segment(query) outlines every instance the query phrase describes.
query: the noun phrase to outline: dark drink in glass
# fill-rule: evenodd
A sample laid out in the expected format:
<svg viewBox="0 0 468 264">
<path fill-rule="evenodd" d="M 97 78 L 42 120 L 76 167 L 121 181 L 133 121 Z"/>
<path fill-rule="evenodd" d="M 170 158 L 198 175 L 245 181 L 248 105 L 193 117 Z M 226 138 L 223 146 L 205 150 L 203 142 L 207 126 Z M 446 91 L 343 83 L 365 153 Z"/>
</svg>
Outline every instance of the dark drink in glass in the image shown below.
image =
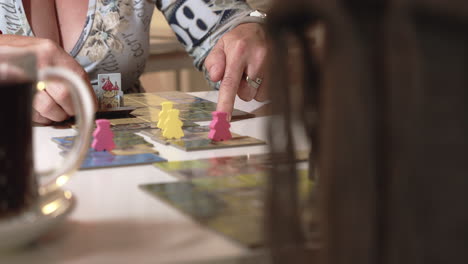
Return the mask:
<svg viewBox="0 0 468 264">
<path fill-rule="evenodd" d="M 2 103 L 0 103 L 0 126 L 2 127 L 0 135 L 0 218 L 17 214 L 30 205 L 37 195 L 33 166 L 32 139 L 32 126 L 31 128 L 33 86 L 35 83 L 27 81 L 0 80 L 0 89 L 2 96 Z"/>
</svg>

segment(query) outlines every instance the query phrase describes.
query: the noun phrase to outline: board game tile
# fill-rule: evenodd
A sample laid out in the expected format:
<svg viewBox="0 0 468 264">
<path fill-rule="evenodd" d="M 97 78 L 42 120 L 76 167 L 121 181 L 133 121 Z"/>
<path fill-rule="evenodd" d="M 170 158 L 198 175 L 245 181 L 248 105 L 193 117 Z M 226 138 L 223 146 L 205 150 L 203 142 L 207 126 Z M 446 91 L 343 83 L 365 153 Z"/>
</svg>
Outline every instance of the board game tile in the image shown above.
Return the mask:
<svg viewBox="0 0 468 264">
<path fill-rule="evenodd" d="M 150 122 L 157 123 L 159 119 L 159 117 L 154 115 L 153 116 L 147 115 L 143 116 L 139 116 L 139 118 L 148 122 Z"/>
<path fill-rule="evenodd" d="M 150 129 L 141 132 L 157 142 L 164 144 L 169 144 L 180 149 L 187 151 L 191 151 L 213 149 L 232 147 L 248 146 L 255 145 L 260 145 L 265 144 L 265 142 L 251 137 L 238 135 L 239 134 L 232 133 L 233 138 L 227 141 L 212 142 L 208 137 L 209 127 L 207 126 L 199 126 L 195 127 L 190 127 L 184 128 L 184 137 L 176 140 L 172 139 L 167 139 L 163 137 L 160 129 Z"/>
<path fill-rule="evenodd" d="M 232 134 L 232 138 L 228 140 L 224 141 L 213 141 L 212 144 L 219 146 L 224 146 L 228 147 L 242 145 L 242 146 L 255 145 L 260 145 L 265 144 L 265 142 L 261 140 L 251 137 L 247 136 L 243 136 L 233 133 Z"/>
<path fill-rule="evenodd" d="M 136 117 L 134 118 L 130 118 L 114 119 L 110 120 L 111 124 L 114 125 L 128 124 L 139 123 L 147 123 L 148 121 L 138 118 L 140 117 Z"/>
<path fill-rule="evenodd" d="M 189 113 L 185 112 L 180 114 L 180 118 L 183 119 L 195 121 L 195 122 L 200 121 L 209 121 L 211 118 L 211 114 L 207 112 L 195 112 Z"/>
<path fill-rule="evenodd" d="M 165 101 L 171 101 L 175 104 L 174 108 L 181 110 L 180 118 L 193 121 L 210 121 L 212 118 L 210 113 L 216 109 L 216 103 L 197 97 L 181 92 L 158 92 L 156 93 L 130 94 L 124 96 L 124 98 L 129 97 L 129 106 L 133 106 L 138 108 L 147 107 L 154 109 L 160 109 L 160 104 Z M 253 117 L 254 115 L 234 108 L 232 115 L 232 120 L 236 120 Z M 140 115 L 137 108 L 132 114 L 136 115 Z M 191 114 L 184 113 L 184 110 L 189 110 Z"/>
<path fill-rule="evenodd" d="M 139 102 L 138 102 L 131 100 L 126 100 L 125 102 L 125 106 L 131 107 L 142 108 L 140 107 L 145 107 L 146 105 Z"/>
<path fill-rule="evenodd" d="M 130 93 L 128 94 L 124 94 L 124 98 L 127 99 L 132 99 L 141 97 L 145 97 L 145 94 L 147 93 Z"/>
<path fill-rule="evenodd" d="M 59 147 L 64 150 L 68 150 L 72 147 L 75 136 L 68 136 L 64 137 L 53 137 L 52 140 L 54 143 L 58 144 Z"/>
<path fill-rule="evenodd" d="M 161 105 L 163 102 L 167 102 L 169 100 L 164 99 L 164 101 L 150 101 L 145 103 L 150 107 L 154 109 L 161 109 Z"/>
<path fill-rule="evenodd" d="M 167 101 L 167 99 L 157 95 L 153 94 L 145 94 L 145 96 L 143 97 L 136 98 L 135 100 L 139 102 L 152 103 L 162 102 Z"/>
<path fill-rule="evenodd" d="M 177 105 L 177 108 L 181 110 L 186 110 L 195 109 L 203 111 L 211 112 L 216 110 L 216 103 L 210 102 L 211 101 L 207 101 L 203 102 L 193 103 L 183 104 Z"/>
<path fill-rule="evenodd" d="M 188 181 L 181 181 L 172 183 L 139 185 L 141 189 L 154 196 L 165 201 L 176 208 L 189 215 L 202 224 L 248 247 L 255 248 L 263 245 L 264 201 L 266 186 L 267 174 L 262 172 L 254 175 L 235 175 L 227 177 L 209 178 L 199 178 Z M 301 169 L 298 173 L 300 202 L 303 209 L 314 187 L 313 183 L 307 177 L 307 171 Z M 316 214 L 312 208 L 303 214 L 313 220 Z"/>
<path fill-rule="evenodd" d="M 147 153 L 151 153 L 158 154 L 159 152 L 155 150 L 151 147 L 144 144 L 137 144 L 129 147 L 122 148 L 111 150 L 112 154 L 117 155 L 131 155 Z"/>
<path fill-rule="evenodd" d="M 207 138 L 208 134 L 201 135 L 203 138 L 197 139 L 191 140 L 184 140 L 172 141 L 169 143 L 184 150 L 189 151 L 203 150 L 210 149 L 216 149 L 220 148 L 237 147 L 257 145 L 261 145 L 265 144 L 265 142 L 257 139 L 245 136 L 240 136 L 236 134 L 232 134 L 232 139 L 225 141 L 214 142 Z"/>
<path fill-rule="evenodd" d="M 178 99 L 187 98 L 191 98 L 196 97 L 183 92 L 173 91 L 169 91 L 167 92 L 163 92 L 151 93 L 153 94 L 162 97 L 166 99 Z"/>
<path fill-rule="evenodd" d="M 83 169 L 99 168 L 143 164 L 158 162 L 166 160 L 156 155 L 158 153 L 149 142 L 145 141 L 144 138 L 129 131 L 114 131 L 114 140 L 116 147 L 113 151 L 109 152 L 105 151 L 95 151 L 94 149 L 90 148 L 87 153 L 83 163 L 80 168 Z M 75 136 L 64 137 L 52 138 L 53 141 L 58 144 L 60 148 L 64 150 L 61 154 L 64 155 L 71 149 Z"/>
<path fill-rule="evenodd" d="M 146 164 L 150 163 L 166 161 L 165 159 L 161 157 L 151 153 L 146 153 L 131 155 L 113 155 L 108 152 L 99 152 L 92 150 L 90 150 L 84 160 L 80 168 L 81 169 L 86 169 L 101 168 L 112 167 L 125 166 Z"/>
<path fill-rule="evenodd" d="M 118 148 L 126 148 L 135 145 L 139 145 L 139 144 L 148 146 L 153 147 L 153 145 L 145 140 L 144 138 L 134 133 L 134 131 L 113 131 L 114 133 L 114 142 Z"/>
<path fill-rule="evenodd" d="M 137 123 L 123 124 L 113 125 L 112 128 L 113 131 L 119 131 L 136 130 L 140 130 L 147 129 L 156 128 L 156 124 L 151 122 L 146 122 L 144 123 Z"/>
<path fill-rule="evenodd" d="M 133 111 L 132 114 L 133 115 L 144 115 L 159 114 L 160 110 L 160 109 L 149 107 L 151 106 L 147 106 L 145 107 L 139 108 Z"/>
<path fill-rule="evenodd" d="M 206 102 L 206 100 L 201 98 L 195 97 L 191 97 L 193 98 L 186 98 L 174 99 L 170 99 L 170 101 L 175 102 L 173 103 L 177 105 L 190 104 L 194 104 L 204 102 Z"/>
<path fill-rule="evenodd" d="M 116 155 L 119 155 L 120 152 L 123 155 L 129 155 L 129 153 L 137 152 L 140 153 L 157 153 L 152 144 L 146 141 L 143 137 L 136 134 L 132 131 L 127 130 L 123 131 L 115 130 L 113 128 L 114 136 L 114 141 L 116 148 L 111 152 Z M 56 137 L 52 138 L 52 141 L 58 144 L 60 148 L 65 150 L 69 150 L 72 146 L 75 136 L 69 136 L 65 137 Z"/>
</svg>

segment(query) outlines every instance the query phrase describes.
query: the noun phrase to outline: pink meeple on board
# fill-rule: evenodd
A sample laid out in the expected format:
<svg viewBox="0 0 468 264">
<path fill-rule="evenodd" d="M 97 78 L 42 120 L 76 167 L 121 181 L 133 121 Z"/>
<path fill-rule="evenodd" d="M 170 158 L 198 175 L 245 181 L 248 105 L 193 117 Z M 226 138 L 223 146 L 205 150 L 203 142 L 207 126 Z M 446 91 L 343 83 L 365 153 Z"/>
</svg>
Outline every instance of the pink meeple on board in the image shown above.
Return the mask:
<svg viewBox="0 0 468 264">
<path fill-rule="evenodd" d="M 232 138 L 232 136 L 229 129 L 230 125 L 227 119 L 227 112 L 215 111 L 212 114 L 213 119 L 210 124 L 210 131 L 208 135 L 209 138 L 214 141 L 223 141 L 228 140 Z"/>
<path fill-rule="evenodd" d="M 110 121 L 106 119 L 97 119 L 96 122 L 97 128 L 94 130 L 93 135 L 94 138 L 91 147 L 97 151 L 106 151 L 110 152 L 111 151 L 115 148 L 115 144 L 113 140 L 114 135 L 110 127 Z"/>
</svg>

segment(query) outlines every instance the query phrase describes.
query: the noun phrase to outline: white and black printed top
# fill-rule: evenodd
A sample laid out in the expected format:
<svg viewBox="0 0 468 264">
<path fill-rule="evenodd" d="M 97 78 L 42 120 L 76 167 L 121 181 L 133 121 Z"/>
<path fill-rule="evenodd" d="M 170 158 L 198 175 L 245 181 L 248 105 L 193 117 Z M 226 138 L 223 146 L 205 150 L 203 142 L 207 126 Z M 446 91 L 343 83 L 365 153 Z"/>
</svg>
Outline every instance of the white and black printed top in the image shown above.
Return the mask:
<svg viewBox="0 0 468 264">
<path fill-rule="evenodd" d="M 239 24 L 249 22 L 261 22 L 259 18 L 248 16 L 253 10 L 242 0 L 89 0 L 87 16 L 84 28 L 79 39 L 70 53 L 88 73 L 92 83 L 97 83 L 97 75 L 101 73 L 113 73 L 120 72 L 122 76 L 122 88 L 125 93 L 141 91 L 139 77 L 142 73 L 149 53 L 149 28 L 155 4 L 162 11 L 180 41 L 194 60 L 194 65 L 201 71 L 205 57 L 223 34 Z M 22 0 L 0 0 L 0 29 L 3 34 L 11 34 L 27 36 L 34 36 L 24 11 Z"/>
</svg>

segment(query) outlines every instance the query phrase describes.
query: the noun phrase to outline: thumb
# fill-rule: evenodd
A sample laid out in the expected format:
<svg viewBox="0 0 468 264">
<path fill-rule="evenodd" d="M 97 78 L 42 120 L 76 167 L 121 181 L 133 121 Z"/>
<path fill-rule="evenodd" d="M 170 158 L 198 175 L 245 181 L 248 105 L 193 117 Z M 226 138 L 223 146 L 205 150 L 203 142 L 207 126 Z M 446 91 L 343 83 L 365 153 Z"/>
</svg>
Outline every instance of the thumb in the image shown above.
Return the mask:
<svg viewBox="0 0 468 264">
<path fill-rule="evenodd" d="M 211 81 L 216 82 L 220 81 L 223 78 L 225 70 L 226 62 L 226 56 L 224 50 L 223 42 L 219 41 L 211 51 L 205 60 L 205 67 L 207 70 L 209 74 Z"/>
</svg>

